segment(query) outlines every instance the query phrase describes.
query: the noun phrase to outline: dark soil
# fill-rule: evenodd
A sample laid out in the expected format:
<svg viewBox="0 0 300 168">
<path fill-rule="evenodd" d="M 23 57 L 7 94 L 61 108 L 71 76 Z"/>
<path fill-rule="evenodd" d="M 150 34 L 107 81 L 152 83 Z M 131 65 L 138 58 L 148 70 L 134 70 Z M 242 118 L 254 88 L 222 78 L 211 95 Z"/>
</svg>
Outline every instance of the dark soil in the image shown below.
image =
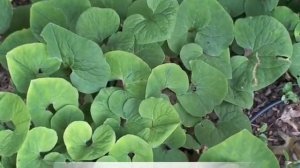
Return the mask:
<svg viewBox="0 0 300 168">
<path fill-rule="evenodd" d="M 31 3 L 31 1 L 29 0 L 12 0 L 13 7 L 14 6 L 18 6 L 25 5 Z"/>
<path fill-rule="evenodd" d="M 288 142 L 283 138 L 279 135 L 281 131 L 282 132 L 286 133 L 290 131 L 291 128 L 286 124 L 281 122 L 279 120 L 282 115 L 284 110 L 291 105 L 283 103 L 275 106 L 259 117 L 253 122 L 252 126 L 254 134 L 258 136 L 260 135 L 259 129 L 263 124 L 267 124 L 267 130 L 263 134 L 267 137 L 267 141 L 270 148 L 275 152 L 278 146 L 281 146 Z M 294 79 L 290 78 L 287 74 L 281 78 L 271 85 L 263 89 L 256 92 L 255 95 L 253 108 L 247 111 L 248 116 L 250 118 L 258 112 L 265 108 L 267 106 L 278 100 L 280 100 L 283 94 L 282 91 L 283 86 L 288 82 L 296 83 Z M 295 151 L 295 149 L 286 148 L 286 152 L 290 154 L 290 160 L 299 160 L 295 156 L 295 152 L 300 152 L 300 151 Z M 277 156 L 279 161 L 282 166 L 286 162 L 285 157 L 281 154 Z M 300 88 L 297 86 L 293 86 L 293 90 L 300 95 Z M 298 144 L 298 141 L 293 142 Z M 291 138 L 297 138 L 296 136 Z"/>
<path fill-rule="evenodd" d="M 10 80 L 10 78 L 9 74 L 5 69 L 0 66 L 0 91 L 13 92 L 14 88 L 13 90 L 12 84 Z"/>
</svg>

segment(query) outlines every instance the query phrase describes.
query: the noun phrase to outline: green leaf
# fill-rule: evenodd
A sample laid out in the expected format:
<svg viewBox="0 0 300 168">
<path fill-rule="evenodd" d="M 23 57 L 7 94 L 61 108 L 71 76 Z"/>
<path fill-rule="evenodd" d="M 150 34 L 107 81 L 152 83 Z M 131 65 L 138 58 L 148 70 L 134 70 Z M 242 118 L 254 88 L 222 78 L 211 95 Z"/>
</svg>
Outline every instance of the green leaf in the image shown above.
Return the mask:
<svg viewBox="0 0 300 168">
<path fill-rule="evenodd" d="M 227 80 L 223 73 L 211 66 L 204 62 L 200 60 L 195 60 L 190 62 L 191 67 L 192 71 L 191 80 L 191 86 L 189 92 L 183 95 L 177 96 L 178 99 L 183 108 L 190 114 L 193 116 L 202 117 L 211 112 L 215 106 L 221 104 L 227 94 L 228 85 Z"/>
<path fill-rule="evenodd" d="M 72 30 L 74 30 L 76 26 L 76 23 L 80 15 L 86 10 L 91 7 L 90 1 L 88 0 L 73 0 L 71 1 L 67 0 L 60 1 L 62 0 L 50 0 L 51 4 L 55 7 L 61 10 L 64 14 L 67 20 L 68 27 Z"/>
<path fill-rule="evenodd" d="M 117 161 L 122 162 L 131 162 L 129 161 L 138 162 L 152 162 L 153 160 L 153 154 L 151 146 L 146 142 L 142 139 L 134 135 L 127 134 L 119 139 L 118 140 L 113 146 L 109 153 L 109 155 L 113 156 Z M 135 154 L 134 155 L 132 159 L 127 155 L 131 153 Z"/>
<path fill-rule="evenodd" d="M 134 47 L 135 43 L 134 36 L 132 36 L 132 33 L 128 32 L 118 32 L 110 36 L 106 45 L 107 46 L 103 46 L 104 49 L 106 49 L 106 51 L 111 51 L 120 50 L 129 52 L 133 52 L 134 51 Z"/>
<path fill-rule="evenodd" d="M 111 8 L 115 10 L 119 15 L 122 20 L 126 19 L 128 8 L 132 2 L 132 0 L 100 0 L 90 0 L 93 7 L 94 6 L 102 8 Z"/>
<path fill-rule="evenodd" d="M 243 112 L 241 108 L 231 104 L 225 103 L 215 108 L 215 111 L 218 117 L 218 121 L 217 123 L 213 123 L 213 122 L 207 119 L 204 120 L 195 126 L 195 134 L 197 139 L 200 143 L 209 147 L 216 145 L 232 135 L 244 129 L 251 131 L 251 124 L 248 118 Z"/>
<path fill-rule="evenodd" d="M 143 130 L 138 133 L 138 135 L 145 139 L 148 143 L 152 145 L 152 147 L 156 147 L 162 144 L 175 130 L 178 126 L 180 122 L 179 116 L 178 115 L 174 107 L 167 101 L 161 98 L 149 98 L 142 101 L 139 107 L 139 112 L 142 118 L 148 121 L 144 126 L 143 124 Z"/>
<path fill-rule="evenodd" d="M 95 129 L 94 133 L 92 133 L 92 129 L 88 123 L 84 121 L 74 121 L 67 127 L 64 133 L 64 141 L 69 155 L 70 155 L 72 159 L 77 160 L 93 160 L 101 157 L 110 151 L 110 150 L 115 142 L 116 138 L 115 134 L 113 130 L 110 126 L 106 125 L 104 125 L 100 126 Z"/>
<path fill-rule="evenodd" d="M 229 80 L 228 82 L 229 84 L 228 93 L 225 99 L 225 101 L 238 106 L 244 108 L 250 109 L 252 107 L 253 103 L 254 94 L 252 90 L 239 90 L 236 86 L 237 84 L 235 80 Z M 231 58 L 231 63 L 232 71 L 234 71 L 242 64 L 247 61 L 247 58 L 243 56 L 235 56 Z M 238 78 L 235 76 L 233 76 L 233 79 Z"/>
<path fill-rule="evenodd" d="M 29 131 L 29 132 L 24 143 L 19 151 L 17 155 L 17 167 L 20 168 L 31 168 L 35 167 L 44 168 L 49 168 L 53 167 L 54 162 L 61 162 L 65 161 L 65 156 L 59 153 L 55 152 L 48 153 L 55 147 L 54 146 L 56 145 L 57 141 L 57 135 L 55 131 L 54 130 L 43 127 L 36 127 Z M 41 156 L 45 154 L 43 153 L 47 153 L 45 156 Z"/>
<path fill-rule="evenodd" d="M 111 75 L 110 80 L 122 80 L 123 86 L 125 90 L 129 92 L 129 94 L 133 96 L 134 97 L 140 98 L 144 98 L 145 94 L 146 83 L 151 71 L 150 67 L 143 61 L 135 55 L 127 52 L 121 51 L 113 51 L 105 54 L 106 61 L 107 61 L 111 68 Z"/>
<path fill-rule="evenodd" d="M 285 6 L 278 6 L 271 12 L 271 16 L 272 16 L 282 23 L 286 28 L 286 29 L 290 31 L 294 31 L 295 28 L 300 19 L 299 20 L 299 15 L 295 13 L 289 8 Z"/>
<path fill-rule="evenodd" d="M 68 125 L 74 121 L 80 121 L 84 120 L 84 115 L 82 111 L 77 107 L 72 105 L 67 105 L 63 107 L 56 112 L 51 119 L 50 124 L 52 129 L 53 129 L 57 132 L 58 138 L 58 142 L 62 142 L 64 132 Z"/>
<path fill-rule="evenodd" d="M 2 34 L 6 32 L 6 30 L 10 27 L 10 23 L 13 15 L 13 10 L 12 6 L 10 2 L 10 0 L 1 0 L 0 3 L 0 16 L 1 20 L 0 25 L 0 34 Z"/>
<path fill-rule="evenodd" d="M 103 124 L 106 119 L 111 118 L 116 120 L 120 120 L 120 118 L 109 109 L 108 102 L 109 98 L 115 91 L 119 90 L 119 89 L 112 87 L 108 87 L 110 88 L 105 88 L 101 89 L 97 96 L 95 97 L 93 102 L 91 106 L 91 115 L 94 122 L 96 126 L 99 126 Z"/>
<path fill-rule="evenodd" d="M 298 42 L 300 42 L 300 23 L 299 21 L 295 28 L 294 33 L 295 40 Z"/>
<path fill-rule="evenodd" d="M 186 111 L 179 103 L 177 103 L 174 105 L 174 109 L 175 108 L 177 112 L 180 117 L 181 123 L 186 127 L 194 127 L 198 122 L 202 120 L 202 118 L 201 117 L 197 117 L 193 116 Z"/>
<path fill-rule="evenodd" d="M 251 134 L 251 133 L 246 130 L 244 130 L 230 137 L 221 143 L 209 149 L 201 155 L 199 161 L 208 162 L 247 162 L 253 166 L 251 167 L 266 167 L 279 168 L 279 164 L 275 156 L 265 143 Z"/>
<path fill-rule="evenodd" d="M 73 105 L 78 107 L 78 92 L 70 83 L 63 79 L 59 78 L 42 78 L 36 79 L 31 81 L 28 91 L 27 96 L 27 106 L 31 115 L 32 121 L 35 126 L 41 126 L 50 127 L 50 121 L 52 117 L 54 112 L 59 110 L 67 105 Z M 50 109 L 52 105 L 54 109 Z"/>
<path fill-rule="evenodd" d="M 115 158 L 109 155 L 105 156 L 104 156 L 98 159 L 97 162 L 118 162 Z"/>
<path fill-rule="evenodd" d="M 202 147 L 200 145 L 190 134 L 186 134 L 186 141 L 183 147 L 187 149 L 191 149 L 198 150 Z"/>
<path fill-rule="evenodd" d="M 181 151 L 177 149 L 166 150 L 162 147 L 158 147 L 160 148 L 156 148 L 153 150 L 154 158 L 154 162 L 188 162 L 188 158 L 187 158 L 186 154 Z"/>
<path fill-rule="evenodd" d="M 244 5 L 245 11 L 247 16 L 252 16 L 268 14 L 270 12 L 276 7 L 279 1 L 280 0 L 249 0 L 245 0 L 245 4 Z"/>
<path fill-rule="evenodd" d="M 169 137 L 164 143 L 165 144 L 169 147 L 172 148 L 179 148 L 183 146 L 185 144 L 186 140 L 186 135 L 185 132 L 187 131 L 180 126 L 179 125 L 176 129 Z"/>
<path fill-rule="evenodd" d="M 233 72 L 234 79 L 233 82 L 236 83 L 236 88 L 239 90 L 258 90 L 265 87 L 272 83 L 276 80 L 283 74 L 287 71 L 290 65 L 290 58 L 292 54 L 292 43 L 288 32 L 284 26 L 278 21 L 272 17 L 268 16 L 259 16 L 255 17 L 250 17 L 237 20 L 235 24 L 235 33 L 237 44 L 245 49 L 245 54 L 248 60 L 243 63 L 237 68 Z"/>
<path fill-rule="evenodd" d="M 110 95 L 110 96 L 108 100 L 108 106 L 112 113 L 113 113 L 119 117 L 127 119 L 128 117 L 125 113 L 123 109 L 123 107 L 126 101 L 131 97 L 127 91 L 122 90 L 118 90 L 114 92 Z"/>
<path fill-rule="evenodd" d="M 123 27 L 124 31 L 132 32 L 136 39 L 139 44 L 145 44 L 163 41 L 169 38 L 173 30 L 176 21 L 176 17 L 178 5 L 178 2 L 175 0 L 136 0 L 129 8 L 129 15 L 124 22 Z"/>
<path fill-rule="evenodd" d="M 165 54 L 160 45 L 156 43 L 151 43 L 153 44 L 136 44 L 134 48 L 134 53 L 139 57 L 145 62 L 149 65 L 149 67 L 153 68 L 161 64 L 162 64 L 165 59 Z"/>
<path fill-rule="evenodd" d="M 19 46 L 8 52 L 7 57 L 8 68 L 12 79 L 18 91 L 22 93 L 26 93 L 28 89 L 31 80 L 38 78 L 45 77 L 49 76 L 59 69 L 61 64 L 60 60 L 54 57 L 51 57 L 48 55 L 46 45 L 42 43 L 33 43 L 31 44 L 26 44 Z"/>
<path fill-rule="evenodd" d="M 243 12 L 244 14 L 244 6 L 245 0 L 238 0 L 240 1 L 232 0 L 218 0 L 218 1 L 224 8 L 232 17 L 236 17 L 242 14 Z"/>
<path fill-rule="evenodd" d="M 233 27 L 233 22 L 230 16 L 220 4 L 215 0 L 186 0 L 181 3 L 178 13 L 177 18 L 175 29 L 172 34 L 170 39 L 168 39 L 168 43 L 171 50 L 176 53 L 179 53 L 182 47 L 186 44 L 195 42 L 200 45 L 203 49 L 204 53 L 209 55 L 216 56 L 221 54 L 232 42 L 234 38 Z"/>
<path fill-rule="evenodd" d="M 60 26 L 68 28 L 66 18 L 62 10 L 52 5 L 51 1 L 42 1 L 33 4 L 30 10 L 30 28 L 35 35 L 38 36 L 39 36 L 45 26 L 49 23 L 60 25 Z"/>
<path fill-rule="evenodd" d="M 106 86 L 108 80 L 110 75 L 110 69 L 103 55 L 101 48 L 95 43 L 82 37 L 75 34 L 63 28 L 53 24 L 48 24 L 44 29 L 41 35 L 42 35 L 46 42 L 47 42 L 48 50 L 51 56 L 61 58 L 63 63 L 64 67 L 68 67 L 72 69 L 70 76 L 72 84 L 81 92 L 86 93 L 93 93 L 98 91 L 102 88 Z"/>
<path fill-rule="evenodd" d="M 16 31 L 29 28 L 30 26 L 30 12 L 31 6 L 29 3 L 28 5 L 24 5 L 15 7 L 13 9 L 13 14 L 9 29 L 4 33 L 7 35 Z"/>
<path fill-rule="evenodd" d="M 1 62 L 3 66 L 4 64 L 4 67 L 7 67 L 6 56 L 7 53 L 14 48 L 21 45 L 31 43 L 37 42 L 37 41 L 30 30 L 26 29 L 22 29 L 24 30 L 17 31 L 11 34 L 7 37 L 5 39 L 1 44 L 0 47 L 0 64 Z"/>
<path fill-rule="evenodd" d="M 190 61 L 195 60 L 201 60 L 214 67 L 224 73 L 224 74 L 228 79 L 232 78 L 232 72 L 230 64 L 230 53 L 229 49 L 224 50 L 219 56 L 211 56 L 204 54 L 203 53 L 203 49 L 198 44 L 194 43 L 190 43 L 183 46 L 180 52 L 180 57 L 185 67 L 189 70 L 191 70 L 190 63 Z"/>
<path fill-rule="evenodd" d="M 300 43 L 295 43 L 293 46 L 293 54 L 291 58 L 291 65 L 289 69 L 289 71 L 293 77 L 294 76 L 297 80 L 297 83 L 300 84 Z"/>
<path fill-rule="evenodd" d="M 11 93 L 1 92 L 0 93 L 0 127 L 5 128 L 3 129 L 0 128 L 0 156 L 10 156 L 18 151 L 25 139 L 30 125 L 30 115 L 26 106 L 22 99 L 16 95 Z"/>
<path fill-rule="evenodd" d="M 98 43 L 102 43 L 104 39 L 105 39 L 117 31 L 119 27 L 120 23 L 120 19 L 118 15 L 114 10 L 106 8 L 106 9 L 99 8 L 95 7 L 91 7 L 82 13 L 79 17 L 77 21 L 76 28 L 76 32 L 80 35 L 94 41 Z"/>
<path fill-rule="evenodd" d="M 183 71 L 179 65 L 171 63 L 167 63 L 158 66 L 153 69 L 148 79 L 148 81 L 146 89 L 146 98 L 153 97 L 161 97 L 161 93 L 162 95 L 164 89 L 169 89 L 175 93 L 178 96 L 185 94 L 188 91 L 189 87 L 189 80 L 187 74 Z"/>
</svg>

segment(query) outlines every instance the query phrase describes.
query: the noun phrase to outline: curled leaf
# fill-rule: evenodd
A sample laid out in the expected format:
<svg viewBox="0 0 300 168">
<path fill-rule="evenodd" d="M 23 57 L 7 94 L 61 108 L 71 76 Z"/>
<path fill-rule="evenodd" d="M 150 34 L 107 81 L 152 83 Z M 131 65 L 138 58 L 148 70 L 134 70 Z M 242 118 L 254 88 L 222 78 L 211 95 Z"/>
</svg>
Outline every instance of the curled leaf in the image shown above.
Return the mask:
<svg viewBox="0 0 300 168">
<path fill-rule="evenodd" d="M 88 123 L 84 121 L 74 121 L 67 127 L 64 133 L 64 140 L 68 153 L 71 157 L 72 159 L 77 160 L 93 160 L 101 157 L 107 153 L 112 147 L 115 142 L 116 139 L 115 134 L 113 130 L 110 126 L 106 125 L 104 125 L 100 126 L 95 129 L 94 133 L 92 133 L 92 129 Z"/>
<path fill-rule="evenodd" d="M 113 156 L 114 158 L 120 162 L 131 162 L 129 161 L 138 162 L 152 162 L 153 160 L 153 154 L 151 146 L 146 142 L 142 139 L 134 135 L 132 135 L 128 134 L 120 138 L 113 146 L 109 153 L 109 155 Z M 131 159 L 129 155 L 129 154 L 134 154 L 134 155 Z"/>
</svg>

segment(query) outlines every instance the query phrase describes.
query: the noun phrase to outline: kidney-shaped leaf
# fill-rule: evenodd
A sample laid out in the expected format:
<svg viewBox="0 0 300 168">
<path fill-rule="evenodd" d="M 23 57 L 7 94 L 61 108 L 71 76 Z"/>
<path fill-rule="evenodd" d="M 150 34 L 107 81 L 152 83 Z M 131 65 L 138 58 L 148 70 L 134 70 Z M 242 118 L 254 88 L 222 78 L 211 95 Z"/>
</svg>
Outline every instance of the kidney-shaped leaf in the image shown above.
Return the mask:
<svg viewBox="0 0 300 168">
<path fill-rule="evenodd" d="M 258 90 L 272 83 L 288 70 L 290 63 L 289 57 L 291 57 L 293 48 L 291 40 L 288 32 L 284 26 L 278 21 L 272 17 L 268 16 L 259 16 L 255 17 L 250 17 L 237 20 L 235 24 L 235 37 L 238 45 L 244 48 L 248 60 L 243 63 L 233 72 L 234 80 L 233 82 L 236 83 L 236 88 L 240 90 Z"/>
<path fill-rule="evenodd" d="M 287 30 L 292 31 L 294 30 L 296 26 L 300 19 L 299 18 L 298 14 L 293 12 L 291 9 L 285 6 L 278 6 L 272 11 L 271 15 L 283 24 L 287 29 Z"/>
<path fill-rule="evenodd" d="M 53 129 L 57 132 L 58 138 L 58 142 L 61 142 L 63 139 L 63 134 L 68 125 L 74 121 L 80 121 L 84 120 L 84 115 L 82 111 L 76 106 L 72 105 L 67 105 L 63 107 L 56 112 L 51 119 L 50 124 L 52 129 Z"/>
<path fill-rule="evenodd" d="M 243 12 L 244 14 L 244 6 L 245 0 L 238 0 L 240 1 L 232 0 L 218 0 L 219 2 L 229 14 L 233 17 L 235 17 L 241 15 Z"/>
<path fill-rule="evenodd" d="M 63 28 L 56 25 L 49 23 L 44 29 L 41 35 L 46 41 L 48 46 L 48 50 L 51 56 L 61 58 L 65 67 L 69 67 L 73 70 L 70 76 L 72 84 L 81 92 L 86 93 L 93 93 L 97 91 L 106 86 L 108 80 L 110 75 L 110 70 L 109 66 L 103 56 L 101 48 L 94 42 L 81 37 Z"/>
<path fill-rule="evenodd" d="M 100 126 L 95 129 L 94 133 L 92 133 L 92 129 L 88 123 L 84 121 L 74 121 L 67 127 L 64 133 L 64 141 L 69 155 L 70 155 L 72 159 L 77 160 L 92 160 L 97 159 L 109 152 L 115 142 L 116 138 L 115 134 L 113 130 L 110 126 L 106 125 L 104 125 Z"/>
<path fill-rule="evenodd" d="M 7 61 L 10 74 L 13 81 L 16 87 L 19 92 L 26 93 L 28 89 L 31 80 L 42 77 L 48 77 L 59 69 L 61 64 L 60 60 L 54 57 L 50 57 L 47 52 L 46 45 L 42 43 L 34 43 L 30 44 L 25 44 L 15 48 L 9 52 L 8 51 L 7 57 Z"/>
<path fill-rule="evenodd" d="M 295 28 L 294 32 L 294 36 L 297 42 L 300 42 L 300 23 L 299 21 Z"/>
<path fill-rule="evenodd" d="M 153 98 L 149 98 L 142 101 L 139 107 L 139 112 L 142 118 L 150 121 L 152 121 L 142 126 L 144 127 L 142 131 L 138 133 L 138 134 L 150 144 L 153 146 L 151 147 L 156 147 L 160 145 L 173 133 L 180 123 L 180 119 L 175 109 L 170 103 L 170 102 L 165 100 L 161 98 L 155 98 L 151 97 Z"/>
<path fill-rule="evenodd" d="M 158 147 L 160 148 L 156 148 L 153 150 L 154 158 L 154 162 L 188 162 L 188 158 L 185 153 L 178 149 L 175 149 L 165 150 L 164 147 Z"/>
<path fill-rule="evenodd" d="M 244 129 L 248 129 L 249 131 L 251 130 L 251 126 L 250 122 L 248 118 L 243 112 L 241 108 L 234 105 L 228 104 L 227 103 L 221 105 L 214 109 L 219 118 L 217 123 L 215 124 L 211 121 L 207 119 L 204 120 L 195 126 L 195 134 L 197 138 L 200 143 L 209 147 L 211 147 L 223 141 L 227 138 L 236 133 Z"/>
<path fill-rule="evenodd" d="M 30 115 L 26 106 L 22 99 L 16 95 L 9 93 L 0 92 L 0 148 L 0 156 L 10 156 L 18 151 L 25 139 L 30 125 Z"/>
<path fill-rule="evenodd" d="M 189 80 L 187 75 L 177 64 L 167 63 L 168 64 L 163 64 L 158 66 L 153 69 L 148 79 L 148 81 L 146 89 L 146 98 L 153 97 L 161 97 L 162 91 L 165 89 L 169 89 L 175 93 L 177 95 L 181 95 L 187 92 L 189 88 Z"/>
<path fill-rule="evenodd" d="M 49 151 L 53 149 L 57 142 L 57 135 L 55 131 L 54 130 L 43 127 L 36 127 L 29 131 L 24 143 L 19 151 L 17 155 L 17 167 L 20 168 L 31 168 L 35 167 L 44 168 L 48 168 L 53 167 L 54 162 L 62 162 L 66 160 L 64 155 L 60 154 L 61 153 L 53 152 L 49 153 Z M 48 153 L 45 156 L 44 153 Z"/>
<path fill-rule="evenodd" d="M 63 27 L 68 28 L 66 18 L 62 10 L 59 9 L 52 5 L 53 4 L 49 1 L 43 1 L 35 3 L 34 3 L 30 9 L 30 28 L 35 35 L 39 36 L 45 26 L 49 23 L 53 23 L 59 25 Z"/>
<path fill-rule="evenodd" d="M 113 156 L 117 161 L 122 162 L 131 162 L 129 161 L 138 162 L 152 162 L 153 160 L 153 153 L 151 145 L 150 145 L 142 139 L 141 138 L 134 135 L 127 134 L 119 139 L 118 140 L 113 146 L 109 153 L 109 155 Z M 129 155 L 129 154 L 134 154 L 134 155 L 131 159 Z"/>
<path fill-rule="evenodd" d="M 78 107 L 78 91 L 70 83 L 63 79 L 59 78 L 40 78 L 31 81 L 28 91 L 27 96 L 27 106 L 31 115 L 32 121 L 35 126 L 41 126 L 50 127 L 50 121 L 52 117 L 55 110 L 57 111 L 67 105 L 73 105 Z"/>
<path fill-rule="evenodd" d="M 117 13 L 113 10 L 108 8 L 104 9 L 95 7 L 92 7 L 83 12 L 78 19 L 76 26 L 76 32 L 80 35 L 87 38 L 92 40 L 98 43 L 102 43 L 102 41 L 117 31 L 119 27 L 120 23 L 120 19 Z"/>
<path fill-rule="evenodd" d="M 133 3 L 129 9 L 130 15 L 124 22 L 124 31 L 132 32 L 135 36 L 138 43 L 141 44 L 153 43 L 156 42 L 163 41 L 169 38 L 173 30 L 176 21 L 176 17 L 178 5 L 178 2 L 175 0 L 138 0 Z"/>
<path fill-rule="evenodd" d="M 6 54 L 11 50 L 16 47 L 24 44 L 37 42 L 37 41 L 30 30 L 28 29 L 24 29 L 22 30 L 16 31 L 5 38 L 5 39 L 0 45 L 0 64 L 1 62 L 3 66 L 4 64 L 4 67 L 7 67 L 6 62 Z"/>
<path fill-rule="evenodd" d="M 111 118 L 117 120 L 118 120 L 121 118 L 118 116 L 110 110 L 108 103 L 109 97 L 116 91 L 120 89 L 112 87 L 111 87 L 109 88 L 105 88 L 101 89 L 97 96 L 95 97 L 93 102 L 91 106 L 91 116 L 96 126 L 98 126 L 102 125 L 105 121 L 106 119 Z"/>
<path fill-rule="evenodd" d="M 151 71 L 150 67 L 143 61 L 140 58 L 133 54 L 127 52 L 121 51 L 113 51 L 105 54 L 106 61 L 107 61 L 111 68 L 111 75 L 110 80 L 122 80 L 123 86 L 126 91 L 127 91 L 133 96 L 141 98 L 144 98 L 145 94 L 145 91 L 147 80 Z"/>
<path fill-rule="evenodd" d="M 0 3 L 0 16 L 1 20 L 0 25 L 0 34 L 6 33 L 4 32 L 9 28 L 10 24 L 13 14 L 13 10 L 10 0 L 1 0 Z"/>
<path fill-rule="evenodd" d="M 245 162 L 245 164 L 249 163 L 254 167 L 279 168 L 278 162 L 275 156 L 265 143 L 251 134 L 248 130 L 244 130 L 230 137 L 221 143 L 209 149 L 201 155 L 199 161 L 208 162 Z"/>
<path fill-rule="evenodd" d="M 177 97 L 180 103 L 185 110 L 193 116 L 202 117 L 211 112 L 215 106 L 221 104 L 227 94 L 228 84 L 226 77 L 220 71 L 204 62 L 200 60 L 195 60 L 190 63 L 192 71 L 191 84 L 190 91 L 185 94 Z"/>
<path fill-rule="evenodd" d="M 223 50 L 227 48 L 232 42 L 234 37 L 233 28 L 233 22 L 230 16 L 219 3 L 215 0 L 186 0 L 181 3 L 178 13 L 177 18 L 176 25 L 171 37 L 168 41 L 169 46 L 173 52 L 179 53 L 181 49 L 185 44 L 194 42 L 200 45 L 203 49 L 204 53 L 214 56 L 220 55 Z"/>
</svg>

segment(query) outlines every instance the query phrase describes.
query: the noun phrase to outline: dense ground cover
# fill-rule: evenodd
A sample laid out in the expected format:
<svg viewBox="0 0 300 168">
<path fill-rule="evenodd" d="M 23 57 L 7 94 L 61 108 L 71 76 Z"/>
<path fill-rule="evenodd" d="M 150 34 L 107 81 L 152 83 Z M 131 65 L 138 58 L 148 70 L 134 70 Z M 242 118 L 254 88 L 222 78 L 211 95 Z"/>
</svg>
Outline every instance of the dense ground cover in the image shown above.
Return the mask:
<svg viewBox="0 0 300 168">
<path fill-rule="evenodd" d="M 298 134 L 294 119 L 300 116 L 296 108 L 283 108 L 274 120 L 258 119 L 253 125 L 245 112 L 254 107 L 249 113 L 250 118 L 258 111 L 256 107 L 260 96 L 254 96 L 256 92 L 265 94 L 264 88 L 276 88 L 278 78 L 281 91 L 285 82 L 290 80 L 296 84 L 300 76 L 300 36 L 299 1 L 257 0 L 182 0 L 75 0 L 50 0 L 18 1 L 0 0 L 0 32 L 1 36 L 0 53 L 0 64 L 8 72 L 10 77 L 1 70 L 1 89 L 6 91 L 0 93 L 0 167 L 51 167 L 54 162 L 95 161 L 168 161 L 251 162 L 251 167 L 279 167 L 279 163 L 267 144 L 271 136 L 264 141 L 262 122 L 288 124 L 284 130 L 277 130 L 276 136 L 284 134 L 283 140 L 297 139 Z M 285 155 L 285 159 L 297 159 L 293 153 L 284 152 L 284 147 L 280 155 Z M 291 88 L 281 94 L 289 95 Z M 277 95 L 276 99 L 280 99 L 282 95 Z"/>
</svg>

